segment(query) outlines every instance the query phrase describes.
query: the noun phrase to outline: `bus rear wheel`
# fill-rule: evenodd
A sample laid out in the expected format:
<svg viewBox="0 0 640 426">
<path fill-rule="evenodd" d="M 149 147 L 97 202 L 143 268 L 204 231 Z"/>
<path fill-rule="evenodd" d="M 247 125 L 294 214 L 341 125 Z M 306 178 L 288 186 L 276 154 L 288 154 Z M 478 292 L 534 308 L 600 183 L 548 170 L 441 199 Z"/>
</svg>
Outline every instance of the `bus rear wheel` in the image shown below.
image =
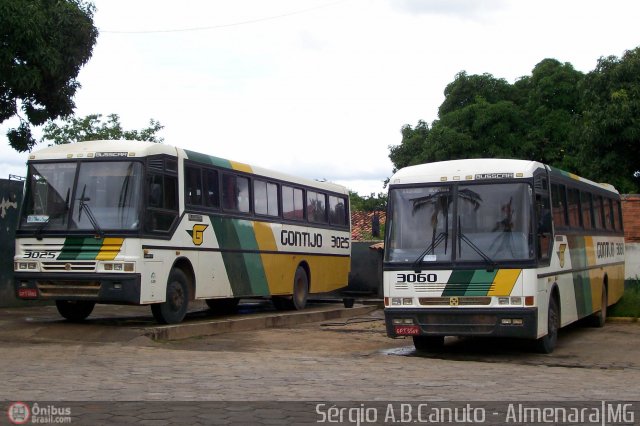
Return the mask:
<svg viewBox="0 0 640 426">
<path fill-rule="evenodd" d="M 307 302 L 309 291 L 309 282 L 306 270 L 302 266 L 298 266 L 294 275 L 293 292 L 292 296 L 273 296 L 272 300 L 277 310 L 301 310 L 305 308 Z"/>
<path fill-rule="evenodd" d="M 76 301 L 56 300 L 56 305 L 57 309 L 61 316 L 70 321 L 75 322 L 79 322 L 85 320 L 92 312 L 95 306 L 95 302 L 85 301 Z"/>
<path fill-rule="evenodd" d="M 165 302 L 150 305 L 153 316 L 158 323 L 163 324 L 176 324 L 181 322 L 184 318 L 188 309 L 189 297 L 189 292 L 188 279 L 184 272 L 179 269 L 173 269 L 170 274 L 167 285 L 166 296 Z"/>
<path fill-rule="evenodd" d="M 536 341 L 536 348 L 538 352 L 546 354 L 552 353 L 557 345 L 558 333 L 560 326 L 560 319 L 558 303 L 556 297 L 553 295 L 549 301 L 548 314 L 548 331 L 546 335 Z"/>
<path fill-rule="evenodd" d="M 591 320 L 591 324 L 595 327 L 601 328 L 605 326 L 607 314 L 607 307 L 608 303 L 607 298 L 607 288 L 603 285 L 602 289 L 601 302 L 601 306 L 600 311 L 595 313 L 590 319 Z"/>
</svg>

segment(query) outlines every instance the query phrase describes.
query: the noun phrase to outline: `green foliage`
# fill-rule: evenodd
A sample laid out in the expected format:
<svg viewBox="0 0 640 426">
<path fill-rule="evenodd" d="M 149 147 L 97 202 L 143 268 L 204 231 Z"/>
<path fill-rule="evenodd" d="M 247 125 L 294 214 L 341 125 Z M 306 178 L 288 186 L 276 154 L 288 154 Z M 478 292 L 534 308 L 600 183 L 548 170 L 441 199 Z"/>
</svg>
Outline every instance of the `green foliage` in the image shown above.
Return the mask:
<svg viewBox="0 0 640 426">
<path fill-rule="evenodd" d="M 41 141 L 56 144 L 56 145 L 94 140 L 134 140 L 147 141 L 159 143 L 163 143 L 163 138 L 156 135 L 163 127 L 159 122 L 152 119 L 149 122 L 149 127 L 139 130 L 123 130 L 118 114 L 110 114 L 105 121 L 100 114 L 93 114 L 83 118 L 71 117 L 64 121 L 61 126 L 52 121 L 44 127 L 43 134 Z"/>
<path fill-rule="evenodd" d="M 355 192 L 351 191 L 349 192 L 351 211 L 385 211 L 387 203 L 387 193 L 380 193 L 376 195 L 372 193 L 368 196 L 361 196 Z"/>
<path fill-rule="evenodd" d="M 89 60 L 99 32 L 93 24 L 94 6 L 81 0 L 0 0 L 0 38 L 1 42 L 0 57 L 0 123 L 15 116 L 19 117 L 20 123 L 17 129 L 10 129 L 7 134 L 11 146 L 19 152 L 30 150 L 35 143 L 31 130 L 31 125 L 41 125 L 48 120 L 70 115 L 75 107 L 72 99 L 80 85 L 76 79 L 81 67 Z"/>
<path fill-rule="evenodd" d="M 625 53 L 622 58 L 611 56 L 599 60 L 595 70 L 586 75 L 582 89 L 583 93 L 582 107 L 583 111 L 583 123 L 580 134 L 583 143 L 579 152 L 582 167 L 577 169 L 578 173 L 592 172 L 598 180 L 609 182 L 618 188 L 621 192 L 636 193 L 640 191 L 640 180 L 637 176 L 640 164 L 637 153 L 640 139 L 640 47 Z"/>
<path fill-rule="evenodd" d="M 610 308 L 607 316 L 616 317 L 623 317 L 640 318 L 640 280 L 637 278 L 626 286 L 625 291 L 620 301 Z"/>
<path fill-rule="evenodd" d="M 445 88 L 445 99 L 439 109 L 439 118 L 429 125 L 421 120 L 414 129 L 409 124 L 402 127 L 402 144 L 389 147 L 391 160 L 396 169 L 420 163 L 465 158 L 518 158 L 535 160 L 582 175 L 592 180 L 611 183 L 622 192 L 640 192 L 640 161 L 635 153 L 640 139 L 640 47 L 625 53 L 621 59 L 613 56 L 599 59 L 597 68 L 586 75 L 574 69 L 570 63 L 562 63 L 554 59 L 545 59 L 535 66 L 530 76 L 525 76 L 512 84 L 488 74 L 470 75 L 463 71 Z"/>
</svg>

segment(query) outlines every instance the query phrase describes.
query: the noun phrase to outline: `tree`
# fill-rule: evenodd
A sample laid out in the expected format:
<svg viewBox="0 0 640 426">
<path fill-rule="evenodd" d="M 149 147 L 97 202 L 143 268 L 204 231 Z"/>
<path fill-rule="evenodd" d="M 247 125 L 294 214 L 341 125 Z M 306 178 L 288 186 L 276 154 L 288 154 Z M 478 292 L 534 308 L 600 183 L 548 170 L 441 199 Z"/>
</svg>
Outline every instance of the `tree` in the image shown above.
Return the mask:
<svg viewBox="0 0 640 426">
<path fill-rule="evenodd" d="M 421 162 L 422 154 L 427 137 L 430 131 L 428 124 L 423 121 L 419 121 L 417 125 L 413 128 L 409 125 L 403 126 L 401 131 L 402 135 L 402 140 L 400 145 L 393 146 L 389 146 L 390 153 L 389 156 L 394 166 L 394 172 L 401 168 L 414 164 L 418 164 Z"/>
<path fill-rule="evenodd" d="M 69 116 L 75 108 L 73 97 L 80 85 L 76 79 L 81 68 L 90 58 L 99 32 L 93 24 L 94 6 L 81 0 L 0 0 L 0 124 L 16 115 L 21 123 L 7 132 L 10 145 L 19 152 L 30 150 L 36 142 L 31 134 L 31 125 L 40 126 L 48 120 Z"/>
<path fill-rule="evenodd" d="M 637 153 L 640 140 L 640 47 L 624 52 L 622 59 L 612 56 L 600 58 L 595 69 L 586 75 L 582 86 L 583 98 L 582 102 L 583 114 L 583 122 L 581 130 L 582 142 L 578 155 L 580 166 L 577 172 L 592 179 L 613 184 L 620 192 L 635 193 L 640 192 L 640 181 L 638 174 L 640 163 Z"/>
<path fill-rule="evenodd" d="M 438 115 L 441 117 L 448 113 L 465 107 L 476 102 L 477 97 L 484 98 L 487 102 L 492 103 L 502 100 L 512 100 L 514 95 L 513 87 L 504 79 L 498 79 L 489 73 L 485 73 L 481 75 L 469 75 L 464 71 L 462 71 L 455 76 L 454 81 L 447 85 L 444 91 L 445 99 L 439 108 Z"/>
<path fill-rule="evenodd" d="M 121 139 L 147 141 L 161 143 L 165 140 L 156 134 L 164 127 L 159 122 L 152 119 L 149 122 L 149 127 L 138 130 L 123 130 L 118 114 L 110 114 L 104 121 L 101 114 L 93 114 L 83 118 L 69 117 L 63 124 L 59 125 L 54 122 L 49 122 L 44 128 L 41 142 L 57 144 L 55 145 L 95 140 L 117 140 Z"/>
<path fill-rule="evenodd" d="M 351 210 L 354 211 L 385 211 L 387 203 L 387 194 L 383 193 L 376 194 L 372 193 L 368 196 L 360 196 L 357 192 L 350 191 L 349 193 Z"/>
</svg>

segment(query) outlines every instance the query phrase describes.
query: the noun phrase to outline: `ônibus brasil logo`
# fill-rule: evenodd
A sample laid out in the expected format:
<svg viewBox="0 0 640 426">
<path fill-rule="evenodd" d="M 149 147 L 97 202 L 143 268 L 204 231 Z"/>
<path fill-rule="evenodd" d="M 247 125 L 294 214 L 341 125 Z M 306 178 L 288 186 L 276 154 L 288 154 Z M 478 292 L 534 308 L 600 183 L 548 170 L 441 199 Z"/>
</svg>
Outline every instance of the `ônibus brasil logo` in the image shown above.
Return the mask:
<svg viewBox="0 0 640 426">
<path fill-rule="evenodd" d="M 28 405 L 22 402 L 13 402 L 9 407 L 7 413 L 9 420 L 14 424 L 22 425 L 27 423 L 31 417 L 31 413 L 30 409 Z"/>
</svg>

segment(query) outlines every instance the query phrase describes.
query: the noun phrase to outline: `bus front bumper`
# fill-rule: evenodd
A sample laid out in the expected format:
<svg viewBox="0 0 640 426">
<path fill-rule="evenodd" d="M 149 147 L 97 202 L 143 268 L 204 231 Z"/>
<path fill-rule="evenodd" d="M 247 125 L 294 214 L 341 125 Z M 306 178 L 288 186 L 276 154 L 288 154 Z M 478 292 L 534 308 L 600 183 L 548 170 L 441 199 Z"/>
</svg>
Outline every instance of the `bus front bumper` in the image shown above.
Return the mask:
<svg viewBox="0 0 640 426">
<path fill-rule="evenodd" d="M 385 308 L 385 314 L 386 330 L 389 337 L 422 335 L 427 336 L 489 336 L 502 337 L 537 338 L 537 308 L 431 308 L 427 310 L 423 308 Z"/>
<path fill-rule="evenodd" d="M 45 275 L 41 274 L 15 272 L 14 277 L 15 293 L 17 298 L 24 300 L 66 300 L 93 301 L 97 303 L 132 304 L 140 304 L 140 297 L 141 281 L 140 274 L 109 274 L 93 273 L 89 274 L 77 273 L 49 273 Z"/>
</svg>

